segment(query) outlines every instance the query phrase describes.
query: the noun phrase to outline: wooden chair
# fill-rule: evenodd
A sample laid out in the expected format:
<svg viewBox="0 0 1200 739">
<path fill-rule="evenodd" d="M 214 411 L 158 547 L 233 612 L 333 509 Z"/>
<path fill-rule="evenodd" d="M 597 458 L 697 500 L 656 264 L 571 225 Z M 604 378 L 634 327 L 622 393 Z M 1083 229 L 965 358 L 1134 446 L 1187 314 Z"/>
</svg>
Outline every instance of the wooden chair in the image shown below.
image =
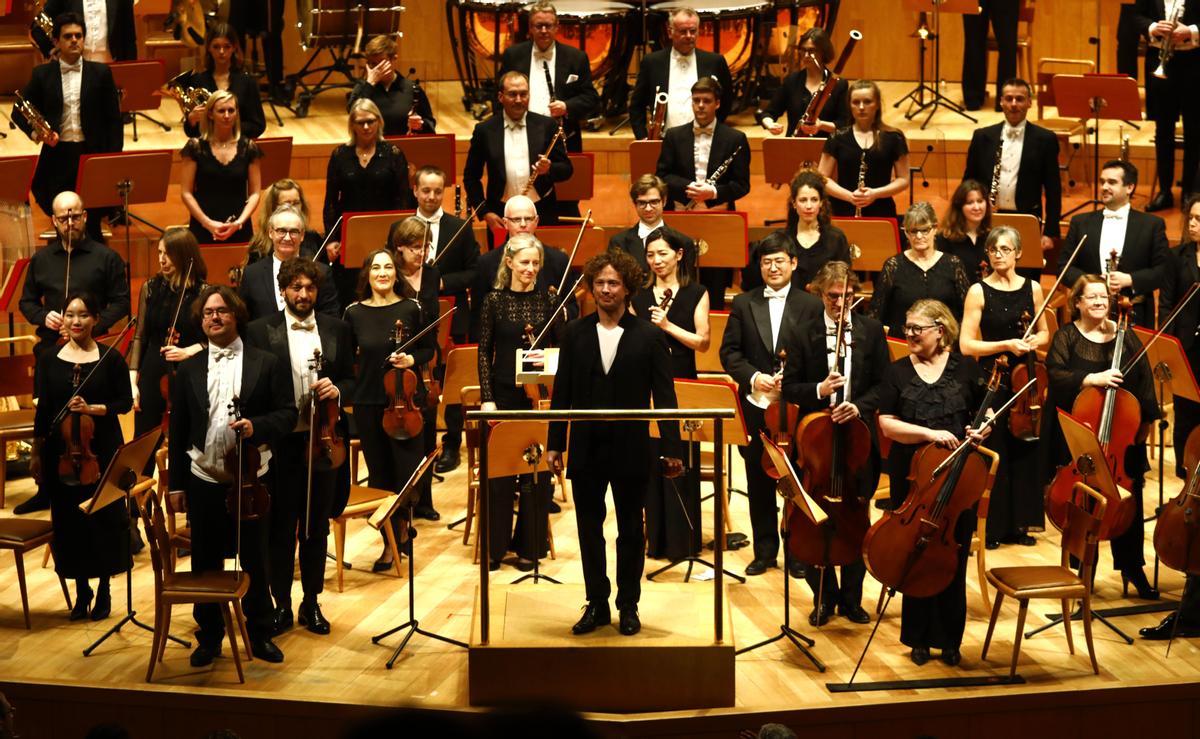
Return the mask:
<svg viewBox="0 0 1200 739">
<path fill-rule="evenodd" d="M 1093 569 L 1097 551 L 1098 535 L 1106 506 L 1106 499 L 1088 485 L 1076 482 L 1067 513 L 1067 524 L 1062 533 L 1062 544 L 1060 566 L 1049 565 L 995 568 L 987 572 L 987 580 L 996 588 L 997 593 L 980 659 L 986 659 L 991 638 L 1005 596 L 1016 598 L 1020 604 L 1009 677 L 1015 676 L 1029 603 L 1034 598 L 1060 600 L 1069 653 L 1074 654 L 1070 607 L 1071 600 L 1081 600 L 1084 632 L 1093 672 L 1100 674 L 1093 644 L 1091 602 Z M 1070 557 L 1076 557 L 1082 564 L 1078 575 L 1070 566 Z"/>
<path fill-rule="evenodd" d="M 221 608 L 239 681 L 245 682 L 237 640 L 240 633 L 246 653 L 246 661 L 252 661 L 248 633 L 241 602 L 249 587 L 249 575 L 242 571 L 215 570 L 177 574 L 168 553 L 171 545 L 162 506 L 156 495 L 150 495 L 143 510 L 154 573 L 155 589 L 155 623 L 153 644 L 145 681 L 151 682 L 156 664 L 162 661 L 170 629 L 173 606 L 187 604 L 216 604 Z"/>
<path fill-rule="evenodd" d="M 1033 78 L 1033 63 L 1034 55 L 1032 41 L 1035 13 L 1035 7 L 1034 0 L 1020 0 L 1018 11 L 1017 60 L 1017 68 L 1020 75 L 1029 80 Z M 987 47 L 989 54 L 998 52 L 998 45 L 993 33 L 989 31 L 987 41 Z"/>
<path fill-rule="evenodd" d="M 33 376 L 34 358 L 32 354 L 0 357 L 0 387 L 5 388 L 4 393 L 11 396 L 30 395 L 33 391 Z M 6 449 L 8 442 L 33 439 L 33 429 L 34 409 L 20 409 L 11 411 L 0 412 L 0 452 Z M 0 508 L 5 508 L 6 466 L 4 462 L 4 455 L 0 453 Z"/>
<path fill-rule="evenodd" d="M 1091 73 L 1095 71 L 1095 62 L 1091 60 L 1048 57 L 1038 60 L 1036 78 L 1034 82 L 1037 111 L 1036 123 L 1054 132 L 1060 140 L 1060 155 L 1059 170 L 1071 180 L 1070 167 L 1076 155 L 1080 154 L 1086 172 L 1089 164 L 1088 157 L 1087 121 L 1073 118 L 1045 118 L 1044 111 L 1046 107 L 1057 107 L 1053 83 L 1054 76 L 1060 73 Z M 1079 139 L 1077 144 L 1071 141 L 1075 136 Z M 1065 153 L 1065 159 L 1060 157 Z"/>
<path fill-rule="evenodd" d="M 186 519 L 187 510 L 185 492 L 168 490 L 168 447 L 164 444 L 154 453 L 155 465 L 158 472 L 157 494 L 165 509 L 164 516 L 170 544 L 169 555 L 173 568 L 176 562 L 176 553 L 178 549 L 191 549 L 191 531 Z M 177 518 L 180 514 L 184 516 L 183 525 L 179 525 Z"/>
<path fill-rule="evenodd" d="M 986 558 L 987 554 L 986 540 L 987 519 L 990 502 L 991 487 L 989 486 L 984 492 L 977 506 L 976 532 L 973 536 L 970 546 L 971 552 L 976 558 L 976 570 L 980 592 L 985 608 L 990 609 L 992 605 L 987 584 Z M 998 465 L 998 455 L 985 447 L 979 447 L 978 451 L 988 457 L 993 465 Z"/>
<path fill-rule="evenodd" d="M 335 540 L 335 561 L 337 587 L 339 594 L 344 588 L 344 556 L 346 532 L 346 524 L 348 520 L 369 518 L 383 501 L 396 496 L 390 491 L 352 484 L 350 490 L 348 500 L 342 513 L 338 517 L 331 519 L 331 527 Z M 398 579 L 403 576 L 400 565 L 401 557 L 391 524 L 380 526 L 393 557 L 393 571 Z"/>
<path fill-rule="evenodd" d="M 461 391 L 461 401 L 464 418 L 464 444 L 466 448 L 467 462 L 466 468 L 467 476 L 467 491 L 466 512 L 464 520 L 462 544 L 469 544 L 472 525 L 474 521 L 480 487 L 478 462 L 479 444 L 478 422 L 465 420 L 466 413 L 472 410 L 478 410 L 481 404 L 481 393 L 478 385 L 463 387 Z"/>
<path fill-rule="evenodd" d="M 17 518 L 0 518 L 0 550 L 11 550 L 14 554 L 25 625 L 26 630 L 31 629 L 31 625 L 24 565 L 24 554 L 44 545 L 48 545 L 53 540 L 53 529 L 51 521 L 47 519 Z M 68 609 L 73 607 L 65 580 L 59 578 Z"/>
</svg>

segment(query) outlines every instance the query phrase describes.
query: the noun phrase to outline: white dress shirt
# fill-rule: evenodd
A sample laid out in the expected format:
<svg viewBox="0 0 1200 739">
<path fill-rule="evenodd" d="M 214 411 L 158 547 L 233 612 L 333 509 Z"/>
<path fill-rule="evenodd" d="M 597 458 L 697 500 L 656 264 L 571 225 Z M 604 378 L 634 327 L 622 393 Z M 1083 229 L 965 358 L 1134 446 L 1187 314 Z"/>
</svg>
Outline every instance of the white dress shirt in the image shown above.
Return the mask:
<svg viewBox="0 0 1200 739">
<path fill-rule="evenodd" d="M 282 290 L 278 290 L 278 278 L 282 262 L 273 252 L 272 257 L 272 279 L 271 286 L 273 290 L 276 305 L 278 310 L 284 310 L 286 304 L 282 294 Z"/>
<path fill-rule="evenodd" d="M 845 359 L 842 374 L 846 381 L 842 388 L 845 401 L 851 401 L 851 386 L 850 382 L 852 354 L 851 343 L 851 322 L 848 316 L 844 328 L 844 345 Z M 836 322 L 827 315 L 823 314 L 826 338 L 826 348 L 828 352 L 828 365 L 831 372 L 836 368 L 836 333 L 837 327 Z M 836 391 L 828 397 L 830 407 L 835 407 Z M 820 399 L 819 382 L 817 392 Z"/>
<path fill-rule="evenodd" d="M 763 296 L 767 299 L 772 338 L 771 350 L 773 355 L 777 350 L 779 345 L 780 331 L 786 305 L 786 301 L 791 288 L 790 282 L 778 291 L 768 286 L 763 287 Z M 779 392 L 772 392 L 761 396 L 753 390 L 753 383 L 760 374 L 774 378 L 765 372 L 756 372 L 751 378 L 751 393 L 748 397 L 751 403 L 765 410 L 770 403 L 779 399 Z"/>
<path fill-rule="evenodd" d="M 639 221 L 637 228 L 637 234 L 643 245 L 645 248 L 647 236 L 654 231 L 665 227 L 665 222 L 661 217 L 656 225 L 648 227 L 644 221 Z"/>
<path fill-rule="evenodd" d="M 519 121 L 515 121 L 502 114 L 504 129 L 504 152 L 506 179 L 503 200 L 507 201 L 510 197 L 519 194 L 531 175 L 532 153 L 529 149 L 527 129 L 527 114 Z M 531 187 L 527 195 L 535 202 L 539 201 L 535 188 Z"/>
<path fill-rule="evenodd" d="M 1122 208 L 1115 210 L 1103 209 L 1103 219 L 1100 237 L 1099 252 L 1101 267 L 1101 274 L 1107 274 L 1108 270 L 1107 264 L 1111 254 L 1115 250 L 1118 262 L 1123 251 L 1131 207 L 1128 202 Z"/>
<path fill-rule="evenodd" d="M 211 344 L 208 350 L 208 369 L 207 386 L 209 414 L 203 451 L 193 447 L 187 451 L 191 461 L 190 470 L 197 478 L 210 483 L 228 482 L 232 479 L 226 471 L 224 460 L 226 453 L 236 445 L 236 437 L 229 424 L 233 417 L 229 405 L 234 397 L 240 395 L 243 370 L 244 345 L 240 336 L 222 350 Z M 262 476 L 267 470 L 271 454 L 267 446 L 262 444 L 258 476 Z"/>
<path fill-rule="evenodd" d="M 1186 41 L 1181 43 L 1176 42 L 1175 50 L 1185 51 L 1195 49 L 1200 43 L 1200 28 L 1195 24 L 1186 27 L 1190 30 L 1191 37 Z M 1186 0 L 1164 0 L 1164 5 L 1165 17 L 1171 17 L 1175 5 L 1179 6 L 1177 17 L 1182 17 Z M 1158 48 L 1162 47 L 1162 38 L 1158 37 L 1151 37 L 1147 30 L 1147 37 L 1151 39 L 1151 46 Z M 1153 21 L 1148 29 L 1154 27 Z"/>
<path fill-rule="evenodd" d="M 691 103 L 691 88 L 698 79 L 697 55 L 693 52 L 685 57 L 672 48 L 668 66 L 668 104 L 664 127 L 669 128 L 689 123 L 694 119 Z"/>
<path fill-rule="evenodd" d="M 600 356 L 604 373 L 608 374 L 615 359 L 620 339 L 625 329 L 618 325 L 610 329 L 597 322 L 597 333 L 600 350 Z"/>
<path fill-rule="evenodd" d="M 717 122 L 714 118 L 708 126 L 697 127 L 708 133 L 698 133 L 694 135 L 694 165 L 695 183 L 700 184 L 707 182 L 709 162 Z"/>
<path fill-rule="evenodd" d="M 428 226 L 430 237 L 430 246 L 427 255 L 427 263 L 432 262 L 435 257 L 439 241 L 440 225 L 440 221 L 445 212 L 440 206 L 433 215 L 428 217 L 418 210 L 417 217 Z"/>
<path fill-rule="evenodd" d="M 106 64 L 112 61 L 109 49 L 107 35 L 107 0 L 83 0 L 83 13 L 87 31 L 86 35 L 83 41 L 83 57 L 87 60 Z"/>
<path fill-rule="evenodd" d="M 555 67 L 556 43 L 552 43 L 549 49 L 544 53 L 540 51 L 535 42 L 532 46 L 529 80 L 530 93 L 529 100 L 529 110 L 539 114 L 549 116 L 549 104 L 551 100 L 550 92 L 546 82 L 546 75 L 543 69 L 543 60 L 547 64 L 550 71 L 551 79 L 553 78 Z"/>
<path fill-rule="evenodd" d="M 1006 123 L 1003 125 L 1000 145 L 1002 146 L 1001 161 L 1001 167 L 997 205 L 1000 210 L 1016 210 L 1016 188 L 1023 148 L 1024 135 L 1026 130 L 1026 122 L 1022 121 L 1018 126 L 1013 127 Z"/>
<path fill-rule="evenodd" d="M 63 110 L 59 135 L 60 141 L 75 142 L 84 142 L 81 120 L 81 86 L 83 61 L 81 57 L 73 66 L 59 60 L 62 77 Z"/>
<path fill-rule="evenodd" d="M 308 431 L 308 405 L 313 377 L 313 371 L 309 366 L 316 350 L 321 350 L 321 342 L 314 312 L 305 319 L 297 318 L 285 307 L 284 314 L 284 321 L 287 332 L 294 400 L 299 413 L 298 421 L 294 431 Z"/>
</svg>

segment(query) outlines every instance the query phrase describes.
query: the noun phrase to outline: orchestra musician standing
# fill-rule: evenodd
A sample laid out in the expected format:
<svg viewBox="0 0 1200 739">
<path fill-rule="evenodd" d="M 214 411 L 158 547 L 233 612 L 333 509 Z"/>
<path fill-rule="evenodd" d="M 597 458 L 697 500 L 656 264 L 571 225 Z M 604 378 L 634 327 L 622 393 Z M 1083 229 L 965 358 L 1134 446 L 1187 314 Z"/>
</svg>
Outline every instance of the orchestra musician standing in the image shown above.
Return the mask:
<svg viewBox="0 0 1200 739">
<path fill-rule="evenodd" d="M 272 466 L 272 449 L 295 427 L 297 416 L 289 374 L 272 353 L 246 345 L 241 337 L 249 318 L 244 305 L 230 287 L 209 284 L 192 306 L 191 319 L 200 324 L 208 342 L 207 349 L 180 363 L 173 389 L 169 453 L 172 489 L 185 491 L 192 535 L 191 544 L 192 569 L 196 572 L 220 569 L 224 559 L 236 553 L 251 583 L 243 601 L 252 657 L 277 664 L 285 656 L 273 642 L 274 616 L 269 582 L 268 521 L 243 519 L 228 509 L 226 498 L 238 472 L 226 466 L 226 454 L 236 449 L 240 432 L 244 444 L 258 446 L 261 456 L 257 479 L 271 489 L 270 467 L 290 464 L 291 460 L 280 460 Z M 198 627 L 197 646 L 189 660 L 193 667 L 207 666 L 220 654 L 225 626 L 217 603 L 197 604 L 192 611 Z M 230 410 L 236 398 L 241 407 L 239 419 Z"/>
<path fill-rule="evenodd" d="M 241 132 L 238 100 L 232 93 L 225 91 L 214 92 L 204 109 L 205 127 L 200 138 L 190 138 L 181 151 L 180 187 L 182 199 L 190 214 L 189 227 L 199 243 L 248 243 L 252 237 L 252 217 L 260 199 L 261 181 L 261 167 L 258 160 L 264 155 L 255 142 Z"/>
<path fill-rule="evenodd" d="M 872 447 L 866 469 L 860 472 L 849 493 L 864 501 L 873 497 L 881 472 L 874 413 L 870 404 L 871 391 L 880 383 L 889 365 L 889 354 L 882 325 L 870 317 L 847 310 L 845 332 L 845 366 L 838 372 L 836 353 L 838 320 L 843 307 L 853 303 L 860 284 L 857 276 L 844 261 L 830 261 L 823 265 L 807 284 L 807 290 L 820 299 L 824 308 L 821 322 L 814 321 L 793 334 L 782 382 L 782 399 L 798 406 L 801 415 L 830 409 L 834 423 L 844 423 L 861 418 L 871 431 Z M 861 604 L 865 565 L 861 559 L 840 567 L 840 580 L 832 565 L 820 570 L 818 562 L 801 563 L 806 571 L 805 578 L 814 595 L 814 607 L 809 616 L 809 625 L 822 626 L 836 613 L 855 623 L 869 623 L 870 617 Z"/>
<path fill-rule="evenodd" d="M 797 43 L 802 66 L 787 75 L 775 92 L 768 106 L 759 115 L 761 125 L 773 135 L 798 136 L 827 136 L 850 124 L 851 118 L 848 95 L 849 83 L 845 78 L 838 78 L 831 92 L 819 111 L 815 125 L 802 125 L 802 119 L 825 78 L 824 73 L 834 62 L 834 46 L 825 28 L 813 27 L 803 33 Z M 786 127 L 778 118 L 786 113 L 787 117 Z"/>
<path fill-rule="evenodd" d="M 902 132 L 882 122 L 882 95 L 877 84 L 870 80 L 858 80 L 849 85 L 849 104 L 853 121 L 848 127 L 839 129 L 826 140 L 818 167 L 821 174 L 827 178 L 826 189 L 831 197 L 833 214 L 840 217 L 853 216 L 896 218 L 895 196 L 907 189 L 909 183 L 908 150 L 906 138 Z"/>
<path fill-rule="evenodd" d="M 83 59 L 105 64 L 115 61 L 131 61 L 137 58 L 136 26 L 134 22 L 134 0 L 46 0 L 40 11 L 50 20 L 68 11 L 83 19 L 85 29 L 90 29 L 91 33 L 85 36 L 83 44 Z M 52 41 L 44 36 L 37 24 L 30 24 L 31 36 L 45 58 L 50 59 L 54 48 Z"/>
<path fill-rule="evenodd" d="M 404 77 L 399 70 L 400 61 L 396 41 L 389 36 L 381 35 L 370 38 L 364 49 L 365 59 L 365 76 L 355 82 L 348 101 L 351 108 L 359 99 L 367 99 L 374 103 L 380 112 L 383 122 L 382 132 L 384 136 L 401 136 L 418 133 L 423 134 L 435 133 L 436 123 L 428 96 L 418 89 L 415 82 Z"/>
<path fill-rule="evenodd" d="M 759 433 L 764 427 L 764 412 L 770 403 L 781 398 L 782 380 L 777 353 L 796 342 L 795 335 L 821 319 L 822 305 L 821 300 L 791 284 L 797 261 L 792 240 L 776 231 L 756 244 L 751 259 L 759 265 L 764 285 L 740 294 L 734 299 L 720 348 L 721 365 L 736 383 L 750 444 L 739 448 L 745 462 L 753 538 L 753 559 L 744 572 L 752 577 L 778 565 L 779 532 L 776 485 L 761 465 L 763 446 Z M 801 577 L 801 565 L 792 560 L 790 576 Z"/>
<path fill-rule="evenodd" d="M 293 207 L 285 205 L 276 209 L 268 221 L 272 250 L 271 259 L 261 259 L 246 267 L 238 287 L 239 296 L 244 303 L 251 321 L 277 313 L 285 308 L 284 296 L 278 286 L 278 278 L 284 262 L 299 255 L 300 243 L 306 232 L 306 222 L 301 212 Z M 317 267 L 320 274 L 317 297 L 317 311 L 337 318 L 340 311 L 336 290 L 333 286 L 329 266 L 318 262 Z"/>
<path fill-rule="evenodd" d="M 237 108 L 240 112 L 241 133 L 247 139 L 252 140 L 261 137 L 267 125 L 256 78 L 243 69 L 243 51 L 237 29 L 225 22 L 217 21 L 208 27 L 205 37 L 204 69 L 188 76 L 187 86 L 204 89 L 210 92 L 225 91 L 230 93 L 236 98 Z M 200 137 L 205 125 L 205 117 L 200 107 L 189 115 L 184 127 L 185 133 L 192 138 Z"/>
<path fill-rule="evenodd" d="M 991 224 L 992 210 L 983 186 L 975 180 L 967 179 L 958 185 L 953 194 L 949 205 L 938 227 L 934 243 L 937 252 L 956 256 L 962 264 L 969 283 L 973 284 L 981 280 L 983 268 L 987 266 L 988 255 L 984 247 Z"/>
<path fill-rule="evenodd" d="M 684 244 L 685 253 L 680 269 L 696 280 L 696 246 L 691 237 L 668 226 L 663 219 L 663 212 L 668 196 L 668 186 L 663 179 L 654 174 L 647 173 L 640 176 L 630 188 L 630 196 L 638 218 L 637 224 L 610 237 L 608 248 L 623 250 L 636 260 L 644 273 L 650 270 L 646 255 L 646 240 L 651 233 L 660 230 L 671 233 Z"/>
<path fill-rule="evenodd" d="M 313 257 L 323 242 L 323 235 L 312 227 L 311 212 L 301 184 L 291 178 L 284 178 L 272 183 L 262 190 L 255 233 L 249 245 L 247 265 L 272 254 L 273 244 L 270 237 L 270 219 L 277 209 L 283 206 L 290 206 L 298 210 L 308 224 L 299 247 L 300 256 Z M 328 264 L 330 254 L 336 260 L 338 254 L 336 242 L 332 251 L 327 245 L 325 253 L 318 260 Z"/>
</svg>

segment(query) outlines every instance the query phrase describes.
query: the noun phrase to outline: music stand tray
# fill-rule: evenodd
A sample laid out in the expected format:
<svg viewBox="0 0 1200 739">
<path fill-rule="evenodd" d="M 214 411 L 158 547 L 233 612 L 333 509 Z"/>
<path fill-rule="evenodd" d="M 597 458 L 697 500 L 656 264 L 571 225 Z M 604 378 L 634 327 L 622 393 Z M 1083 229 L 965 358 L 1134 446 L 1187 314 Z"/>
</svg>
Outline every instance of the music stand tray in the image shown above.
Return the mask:
<svg viewBox="0 0 1200 739">
<path fill-rule="evenodd" d="M 142 111 L 157 111 L 161 106 L 162 95 L 160 91 L 165 82 L 164 62 L 160 59 L 152 59 L 109 63 L 109 67 L 120 96 L 120 109 L 122 113 L 131 114 L 134 142 L 138 142 L 137 117 L 143 117 L 166 132 L 171 131 L 171 126 L 146 114 Z"/>
<path fill-rule="evenodd" d="M 787 186 L 798 170 L 805 167 L 815 168 L 819 161 L 826 139 L 817 137 L 767 137 L 762 140 L 764 174 L 766 182 L 773 185 Z"/>
<path fill-rule="evenodd" d="M 662 140 L 644 140 L 631 142 L 628 149 L 630 178 L 631 184 L 644 174 L 655 174 L 657 170 L 657 163 L 660 156 L 662 145 Z"/>
<path fill-rule="evenodd" d="M 1142 104 L 1137 81 L 1125 75 L 1091 74 L 1076 75 L 1066 74 L 1056 74 L 1051 81 L 1060 117 L 1093 121 L 1093 198 L 1064 213 L 1063 218 L 1092 205 L 1094 210 L 1103 204 L 1099 199 L 1099 172 L 1100 120 L 1132 121 L 1142 119 Z"/>
<path fill-rule="evenodd" d="M 1045 267 L 1045 259 L 1040 244 L 1042 233 L 1042 223 L 1034 216 L 1029 214 L 1013 213 L 994 213 L 992 217 L 992 228 L 1003 225 L 1014 228 L 1021 238 L 1022 252 L 1020 260 L 1015 264 L 1019 268 L 1025 268 L 1041 270 Z"/>
<path fill-rule="evenodd" d="M 293 141 L 292 137 L 257 138 L 256 143 L 263 155 L 260 161 L 260 172 L 261 180 L 264 189 L 278 180 L 289 177 L 293 146 Z"/>
<path fill-rule="evenodd" d="M 739 211 L 719 211 L 695 212 L 667 211 L 663 216 L 665 224 L 692 237 L 699 247 L 701 241 L 708 242 L 709 250 L 702 256 L 697 255 L 699 267 L 710 268 L 743 269 L 748 261 L 748 248 L 749 234 L 747 213 Z"/>
<path fill-rule="evenodd" d="M 0 158 L 0 202 L 23 203 L 27 201 L 37 160 L 37 155 L 20 156 Z"/>
</svg>

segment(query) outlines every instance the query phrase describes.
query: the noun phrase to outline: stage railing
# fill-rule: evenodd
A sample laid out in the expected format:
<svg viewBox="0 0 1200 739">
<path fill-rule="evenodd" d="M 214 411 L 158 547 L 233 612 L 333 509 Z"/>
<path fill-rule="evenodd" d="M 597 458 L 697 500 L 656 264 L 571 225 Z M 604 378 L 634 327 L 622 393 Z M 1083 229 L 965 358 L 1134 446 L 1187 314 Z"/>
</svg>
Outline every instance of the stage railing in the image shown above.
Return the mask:
<svg viewBox="0 0 1200 739">
<path fill-rule="evenodd" d="M 713 424 L 715 503 L 713 507 L 714 547 L 714 643 L 721 644 L 724 639 L 723 542 L 724 518 L 721 500 L 725 494 L 723 419 L 735 419 L 736 411 L 731 408 L 701 408 L 693 409 L 608 410 L 604 409 L 574 410 L 523 410 L 468 411 L 466 420 L 480 422 L 480 488 L 477 512 L 480 558 L 480 645 L 487 646 L 490 640 L 489 563 L 489 457 L 490 423 L 506 421 L 543 421 L 560 422 L 583 421 L 666 421 L 711 420 Z"/>
</svg>

